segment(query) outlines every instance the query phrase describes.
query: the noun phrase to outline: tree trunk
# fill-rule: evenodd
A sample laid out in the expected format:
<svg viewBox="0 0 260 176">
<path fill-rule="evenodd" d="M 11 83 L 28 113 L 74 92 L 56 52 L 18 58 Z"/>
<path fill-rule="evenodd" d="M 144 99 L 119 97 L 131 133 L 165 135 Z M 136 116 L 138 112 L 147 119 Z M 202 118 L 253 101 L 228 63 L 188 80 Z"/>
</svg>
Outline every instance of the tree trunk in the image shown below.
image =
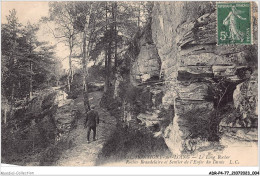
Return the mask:
<svg viewBox="0 0 260 176">
<path fill-rule="evenodd" d="M 33 84 L 32 86 L 33 82 L 33 75 L 32 77 L 33 73 L 33 65 L 31 60 L 30 63 L 30 85 L 29 98 L 31 101 L 33 94 Z"/>
<path fill-rule="evenodd" d="M 88 40 L 88 45 L 87 42 L 87 31 L 91 30 L 89 28 L 90 19 L 92 14 L 92 3 L 89 8 L 90 8 L 89 13 L 89 15 L 84 27 L 84 30 L 82 31 L 83 35 L 82 39 L 83 39 L 82 57 L 83 73 L 83 92 L 84 104 L 85 110 L 87 113 L 90 109 L 90 107 L 88 95 L 87 77 L 88 73 L 87 69 L 88 59 L 88 55 L 86 51 L 86 47 L 88 46 L 88 52 L 89 54 L 90 41 L 89 42 Z M 91 35 L 91 31 L 89 34 Z M 91 38 L 90 36 L 89 39 L 90 40 Z"/>
<path fill-rule="evenodd" d="M 88 95 L 87 76 L 87 65 L 88 61 L 87 63 L 86 52 L 86 32 L 84 29 L 83 34 L 83 54 L 82 58 L 83 72 L 83 90 L 84 106 L 87 113 L 90 109 L 90 107 Z"/>
<path fill-rule="evenodd" d="M 14 111 L 13 113 L 14 102 L 15 88 L 15 80 L 13 76 L 12 81 L 11 94 L 10 101 L 11 99 L 10 106 L 10 117 L 14 117 L 13 116 Z M 14 57 L 16 48 L 16 34 L 15 31 L 13 35 L 15 39 L 14 42 L 13 49 L 11 58 L 10 59 L 10 63 L 11 67 L 10 70 L 13 74 L 14 71 L 15 59 Z"/>
<path fill-rule="evenodd" d="M 115 2 L 113 11 L 114 23 L 114 32 L 115 46 L 115 57 L 114 55 L 115 59 L 114 57 L 115 61 L 115 71 L 116 71 L 118 63 L 117 52 L 117 2 Z"/>
<path fill-rule="evenodd" d="M 70 47 L 69 60 L 69 71 L 67 80 L 68 84 L 68 90 L 70 93 L 71 89 L 72 75 L 72 58 L 71 60 L 72 52 L 72 47 L 70 43 Z"/>
<path fill-rule="evenodd" d="M 107 78 L 108 82 L 107 84 L 108 88 L 107 86 L 108 90 L 110 88 L 111 76 L 110 78 L 111 74 L 111 62 L 112 48 L 111 49 L 112 45 L 112 40 L 110 39 L 108 44 L 107 57 Z M 109 33 L 109 37 L 112 38 L 112 30 L 110 29 Z"/>
<path fill-rule="evenodd" d="M 138 25 L 137 23 L 138 27 L 138 31 L 140 28 L 140 22 L 141 8 L 141 2 L 139 2 L 138 15 Z"/>
<path fill-rule="evenodd" d="M 4 124 L 8 123 L 7 122 L 7 105 L 5 103 L 4 107 L 5 105 L 4 110 Z"/>
<path fill-rule="evenodd" d="M 104 45 L 106 45 L 105 48 L 105 74 L 106 72 L 105 77 L 105 81 L 104 92 L 106 93 L 108 89 L 109 84 L 108 71 L 108 50 L 107 52 L 108 48 L 107 43 Z M 107 28 L 108 18 L 107 5 L 107 1 L 106 4 L 106 20 L 105 33 L 107 34 L 108 29 Z"/>
<path fill-rule="evenodd" d="M 10 117 L 13 117 L 13 113 L 15 112 L 13 112 L 14 102 L 14 93 L 15 89 L 15 85 L 13 82 L 11 92 L 11 100 L 10 113 Z"/>
<path fill-rule="evenodd" d="M 106 50 L 105 54 L 106 52 L 105 57 L 105 74 L 106 72 L 105 77 L 105 81 L 104 92 L 107 92 L 109 83 L 108 72 L 108 61 L 107 48 Z"/>
</svg>

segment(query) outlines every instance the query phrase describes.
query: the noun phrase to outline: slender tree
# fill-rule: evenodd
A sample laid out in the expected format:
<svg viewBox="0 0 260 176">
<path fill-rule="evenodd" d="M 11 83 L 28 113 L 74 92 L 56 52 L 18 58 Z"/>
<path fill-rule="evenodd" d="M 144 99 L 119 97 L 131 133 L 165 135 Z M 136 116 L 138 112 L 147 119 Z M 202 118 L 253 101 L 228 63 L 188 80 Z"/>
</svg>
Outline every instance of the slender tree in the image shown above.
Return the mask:
<svg viewBox="0 0 260 176">
<path fill-rule="evenodd" d="M 106 70 L 105 81 L 104 92 L 107 92 L 109 84 L 109 80 L 108 65 L 108 47 L 106 43 L 105 44 L 105 72 Z M 107 33 L 108 29 L 108 6 L 106 1 L 105 8 L 105 24 L 106 22 L 105 27 L 105 33 Z"/>
<path fill-rule="evenodd" d="M 84 104 L 86 112 L 90 110 L 89 100 L 88 95 L 88 80 L 87 82 L 88 72 L 87 67 L 89 60 L 89 55 L 91 44 L 91 39 L 93 34 L 95 19 L 94 9 L 96 8 L 96 3 L 94 2 L 77 2 L 75 6 L 76 7 L 74 17 L 75 15 L 76 19 L 74 26 L 75 29 L 81 32 L 82 38 L 82 63 L 83 77 L 83 81 L 82 86 L 83 84 L 83 90 Z"/>
<path fill-rule="evenodd" d="M 55 22 L 56 26 L 57 26 L 54 30 L 50 28 L 51 31 L 54 37 L 60 41 L 58 42 L 63 42 L 69 49 L 69 57 L 68 55 L 69 63 L 69 71 L 67 81 L 68 86 L 68 90 L 70 93 L 71 89 L 71 82 L 73 81 L 73 77 L 72 60 L 73 50 L 77 42 L 76 41 L 76 37 L 77 33 L 74 27 L 75 21 L 74 15 L 73 10 L 74 12 L 75 7 L 73 2 L 50 2 L 50 10 L 49 8 L 50 14 L 50 20 Z"/>
<path fill-rule="evenodd" d="M 27 26 L 25 28 L 25 35 L 24 33 L 25 40 L 25 44 L 27 44 L 26 50 L 24 55 L 28 61 L 29 63 L 29 76 L 30 74 L 29 81 L 29 98 L 32 99 L 33 95 L 33 78 L 34 74 L 33 69 L 33 64 L 35 56 L 36 56 L 34 50 L 41 44 L 37 41 L 36 36 L 36 32 L 37 32 L 39 28 L 37 26 L 33 25 L 28 22 Z"/>
</svg>

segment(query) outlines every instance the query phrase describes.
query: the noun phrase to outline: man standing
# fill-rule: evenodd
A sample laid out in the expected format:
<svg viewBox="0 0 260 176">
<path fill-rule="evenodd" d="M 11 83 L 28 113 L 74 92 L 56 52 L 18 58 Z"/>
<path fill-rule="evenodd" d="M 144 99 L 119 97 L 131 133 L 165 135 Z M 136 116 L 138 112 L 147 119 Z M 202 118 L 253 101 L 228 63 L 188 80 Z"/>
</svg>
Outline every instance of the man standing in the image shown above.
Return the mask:
<svg viewBox="0 0 260 176">
<path fill-rule="evenodd" d="M 97 140 L 96 139 L 96 127 L 98 123 L 99 125 L 99 117 L 98 112 L 94 110 L 95 106 L 93 105 L 91 105 L 91 110 L 87 112 L 85 124 L 85 126 L 87 129 L 87 143 L 90 143 L 89 139 L 91 130 L 93 130 L 93 141 Z"/>
</svg>

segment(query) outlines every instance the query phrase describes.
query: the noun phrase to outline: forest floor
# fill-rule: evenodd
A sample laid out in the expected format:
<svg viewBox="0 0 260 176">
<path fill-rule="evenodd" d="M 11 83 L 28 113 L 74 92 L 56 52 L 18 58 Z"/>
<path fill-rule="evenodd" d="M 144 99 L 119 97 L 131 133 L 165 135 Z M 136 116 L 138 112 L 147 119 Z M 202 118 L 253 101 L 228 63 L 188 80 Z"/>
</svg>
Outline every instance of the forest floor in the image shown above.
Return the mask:
<svg viewBox="0 0 260 176">
<path fill-rule="evenodd" d="M 55 162 L 54 165 L 59 166 L 91 166 L 95 165 L 95 162 L 99 154 L 102 149 L 104 144 L 109 137 L 114 131 L 116 127 L 116 119 L 110 115 L 108 111 L 100 107 L 99 104 L 101 98 L 104 92 L 93 92 L 89 94 L 90 104 L 96 105 L 96 110 L 98 111 L 100 119 L 100 123 L 97 127 L 97 141 L 92 141 L 93 132 L 91 132 L 90 139 L 90 144 L 87 143 L 87 132 L 84 126 L 85 116 L 85 112 L 83 102 L 83 97 L 81 96 L 76 99 L 74 104 L 75 108 L 79 110 L 82 115 L 79 119 L 77 123 L 77 128 L 71 131 L 69 138 L 72 142 L 72 147 L 67 150 L 63 151 L 58 161 Z"/>
</svg>

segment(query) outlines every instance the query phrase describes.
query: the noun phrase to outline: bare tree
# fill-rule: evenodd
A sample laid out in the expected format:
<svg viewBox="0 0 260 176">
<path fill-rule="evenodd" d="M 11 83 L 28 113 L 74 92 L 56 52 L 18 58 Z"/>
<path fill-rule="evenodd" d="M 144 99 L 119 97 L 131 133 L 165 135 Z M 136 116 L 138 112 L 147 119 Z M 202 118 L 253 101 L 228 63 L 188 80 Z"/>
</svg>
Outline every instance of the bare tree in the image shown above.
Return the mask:
<svg viewBox="0 0 260 176">
<path fill-rule="evenodd" d="M 88 73 L 88 68 L 87 66 L 89 62 L 89 56 L 91 48 L 93 43 L 91 42 L 95 31 L 95 24 L 96 24 L 95 20 L 96 14 L 95 16 L 95 11 L 98 7 L 98 3 L 96 2 L 79 2 L 75 3 L 75 12 L 74 16 L 76 17 L 76 20 L 74 25 L 75 29 L 81 32 L 82 38 L 82 60 L 83 80 L 83 90 L 84 104 L 86 112 L 90 110 L 89 100 L 88 95 L 88 79 L 87 81 Z"/>
<path fill-rule="evenodd" d="M 65 45 L 69 47 L 69 57 L 68 55 L 69 61 L 69 71 L 67 80 L 68 88 L 69 93 L 71 90 L 71 84 L 73 80 L 72 58 L 73 50 L 76 44 L 77 44 L 76 39 L 77 32 L 74 27 L 75 21 L 74 15 L 73 10 L 74 12 L 75 7 L 73 2 L 50 2 L 50 10 L 49 8 L 50 14 L 50 20 L 54 21 L 56 26 L 57 26 L 54 30 L 50 28 L 51 31 L 53 35 L 56 39 L 59 39 L 59 42 L 63 42 Z"/>
</svg>

